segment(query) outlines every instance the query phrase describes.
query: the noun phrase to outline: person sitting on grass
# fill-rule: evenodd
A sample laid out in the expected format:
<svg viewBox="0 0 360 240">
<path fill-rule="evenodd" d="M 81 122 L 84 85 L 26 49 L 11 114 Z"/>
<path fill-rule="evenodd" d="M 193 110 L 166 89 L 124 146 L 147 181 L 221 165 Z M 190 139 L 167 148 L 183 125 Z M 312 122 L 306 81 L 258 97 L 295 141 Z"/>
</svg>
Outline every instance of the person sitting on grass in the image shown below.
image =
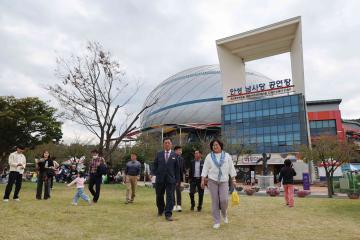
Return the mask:
<svg viewBox="0 0 360 240">
<path fill-rule="evenodd" d="M 82 172 L 78 173 L 76 178 L 70 183 L 66 185 L 69 187 L 75 184 L 76 182 L 76 186 L 77 190 L 72 203 L 73 205 L 77 205 L 78 201 L 78 200 L 81 196 L 82 199 L 90 204 L 91 204 L 91 200 L 90 199 L 84 192 L 84 183 L 85 181 L 84 174 L 85 173 Z"/>
</svg>

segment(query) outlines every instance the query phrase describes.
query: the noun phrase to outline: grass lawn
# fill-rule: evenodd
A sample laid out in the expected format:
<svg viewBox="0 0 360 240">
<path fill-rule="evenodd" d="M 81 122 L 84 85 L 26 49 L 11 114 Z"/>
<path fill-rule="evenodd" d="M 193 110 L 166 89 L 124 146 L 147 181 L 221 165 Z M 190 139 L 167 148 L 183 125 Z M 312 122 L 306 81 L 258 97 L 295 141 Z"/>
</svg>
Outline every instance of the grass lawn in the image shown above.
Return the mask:
<svg viewBox="0 0 360 240">
<path fill-rule="evenodd" d="M 222 225 L 219 230 L 212 230 L 212 219 L 210 211 L 210 196 L 205 194 L 203 212 L 190 212 L 189 198 L 187 193 L 183 193 L 183 212 L 174 214 L 175 222 L 168 222 L 162 217 L 158 219 L 155 203 L 155 194 L 153 189 L 142 187 L 138 188 L 138 193 L 133 204 L 124 205 L 125 186 L 121 185 L 102 185 L 101 197 L 98 204 L 90 206 L 80 199 L 78 206 L 71 206 L 71 200 L 75 192 L 74 188 L 68 189 L 62 184 L 55 184 L 51 200 L 35 200 L 35 183 L 25 183 L 20 193 L 21 202 L 0 203 L 0 233 L 1 239 L 60 239 L 64 240 L 77 239 L 193 239 L 200 238 L 204 240 L 215 239 L 295 239 L 332 239 L 351 240 L 360 239 L 360 201 L 344 199 L 318 199 L 311 198 L 295 199 L 295 207 L 291 209 L 285 207 L 282 197 L 272 198 L 268 197 L 240 196 L 240 206 L 235 208 L 229 207 L 229 225 Z M 0 185 L 1 194 L 3 194 L 5 185 Z M 87 188 L 85 193 L 89 195 Z"/>
</svg>

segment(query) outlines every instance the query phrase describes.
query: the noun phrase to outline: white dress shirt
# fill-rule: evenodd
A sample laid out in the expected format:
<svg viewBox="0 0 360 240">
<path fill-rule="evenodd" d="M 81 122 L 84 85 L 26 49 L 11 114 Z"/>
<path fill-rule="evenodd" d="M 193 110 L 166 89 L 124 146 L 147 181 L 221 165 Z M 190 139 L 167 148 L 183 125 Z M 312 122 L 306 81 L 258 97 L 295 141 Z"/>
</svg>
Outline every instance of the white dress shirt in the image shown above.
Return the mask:
<svg viewBox="0 0 360 240">
<path fill-rule="evenodd" d="M 201 176 L 200 167 L 200 160 L 195 160 L 195 166 L 194 177 L 200 177 Z"/>
<path fill-rule="evenodd" d="M 165 149 L 164 151 L 164 157 L 166 163 L 169 158 L 171 153 L 171 149 L 167 151 Z M 166 153 L 169 153 L 167 154 L 168 156 L 167 155 L 168 159 L 166 159 Z"/>
</svg>

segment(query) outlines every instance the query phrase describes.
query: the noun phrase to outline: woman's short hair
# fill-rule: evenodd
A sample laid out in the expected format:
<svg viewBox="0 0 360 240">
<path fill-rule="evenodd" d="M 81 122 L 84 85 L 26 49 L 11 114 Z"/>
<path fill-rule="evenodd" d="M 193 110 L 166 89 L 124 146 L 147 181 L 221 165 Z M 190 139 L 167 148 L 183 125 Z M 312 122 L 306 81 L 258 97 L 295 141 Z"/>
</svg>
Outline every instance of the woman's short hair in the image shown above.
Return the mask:
<svg viewBox="0 0 360 240">
<path fill-rule="evenodd" d="M 222 141 L 218 139 L 215 139 L 211 141 L 210 144 L 210 149 L 213 150 L 213 146 L 216 141 L 220 146 L 221 150 L 223 150 L 223 145 L 224 145 Z"/>
</svg>

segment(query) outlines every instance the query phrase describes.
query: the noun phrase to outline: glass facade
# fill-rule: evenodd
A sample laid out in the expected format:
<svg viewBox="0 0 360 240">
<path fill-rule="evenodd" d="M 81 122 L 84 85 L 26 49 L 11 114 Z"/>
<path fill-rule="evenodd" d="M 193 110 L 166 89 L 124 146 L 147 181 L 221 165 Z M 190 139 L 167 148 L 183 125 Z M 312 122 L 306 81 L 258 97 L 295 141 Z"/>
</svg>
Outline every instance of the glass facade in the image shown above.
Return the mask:
<svg viewBox="0 0 360 240">
<path fill-rule="evenodd" d="M 251 150 L 255 153 L 274 153 L 291 152 L 295 151 L 295 145 L 308 144 L 305 104 L 305 100 L 302 94 L 263 99 L 222 106 L 222 133 L 228 143 L 235 144 L 239 144 Z"/>
<path fill-rule="evenodd" d="M 336 136 L 337 134 L 336 124 L 336 120 L 315 120 L 313 121 L 309 121 L 310 128 L 310 132 L 311 136 L 319 136 L 323 135 Z"/>
</svg>

